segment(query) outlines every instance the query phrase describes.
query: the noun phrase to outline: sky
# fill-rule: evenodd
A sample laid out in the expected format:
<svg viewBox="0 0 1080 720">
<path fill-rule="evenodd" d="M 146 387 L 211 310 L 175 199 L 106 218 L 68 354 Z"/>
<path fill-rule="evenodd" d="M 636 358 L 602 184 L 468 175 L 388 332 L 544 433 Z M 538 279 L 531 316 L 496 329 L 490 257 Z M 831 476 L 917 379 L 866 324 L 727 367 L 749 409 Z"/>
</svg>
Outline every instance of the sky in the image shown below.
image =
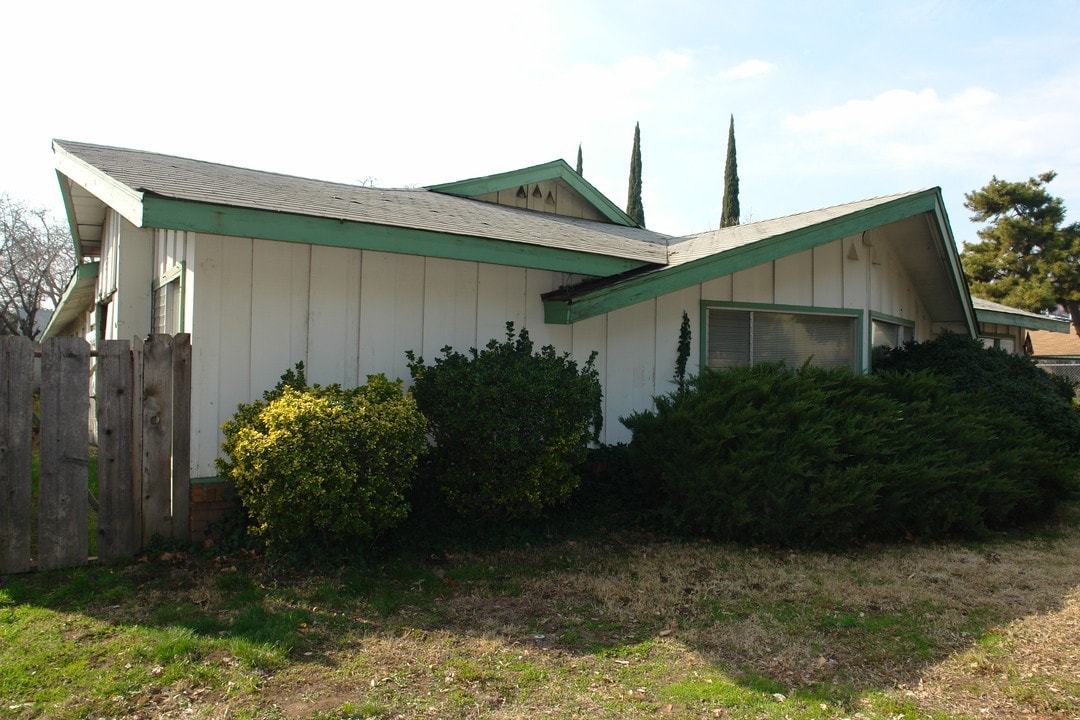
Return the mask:
<svg viewBox="0 0 1080 720">
<path fill-rule="evenodd" d="M 584 177 L 620 207 L 625 207 L 634 125 L 640 123 L 645 218 L 648 228 L 675 236 L 717 228 L 719 224 L 729 119 L 734 116 L 742 222 L 761 220 L 881 195 L 939 186 L 957 243 L 977 240 L 963 196 L 997 178 L 1020 181 L 1052 169 L 1059 174 L 1047 189 L 1065 201 L 1069 221 L 1080 221 L 1080 0 L 662 0 L 435 1 L 375 2 L 187 0 L 183 3 L 34 1 L 6 5 L 0 64 L 7 76 L 0 122 L 0 193 L 61 215 L 62 202 L 52 160 L 52 138 L 125 147 L 326 180 L 389 187 L 417 187 L 509 171 L 562 158 L 573 166 L 581 144 Z"/>
</svg>

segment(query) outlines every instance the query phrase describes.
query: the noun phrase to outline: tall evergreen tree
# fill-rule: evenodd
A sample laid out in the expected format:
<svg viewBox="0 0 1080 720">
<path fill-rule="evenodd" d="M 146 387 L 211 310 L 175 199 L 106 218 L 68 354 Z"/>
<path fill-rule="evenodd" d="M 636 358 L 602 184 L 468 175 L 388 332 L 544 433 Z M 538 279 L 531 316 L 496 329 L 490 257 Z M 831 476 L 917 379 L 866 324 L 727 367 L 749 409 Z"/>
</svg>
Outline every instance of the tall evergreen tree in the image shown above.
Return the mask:
<svg viewBox="0 0 1080 720">
<path fill-rule="evenodd" d="M 721 227 L 738 225 L 740 221 L 739 190 L 739 181 L 737 169 L 733 114 L 731 116 L 729 127 L 727 150 L 724 179 L 724 190 L 721 220 Z"/>
<path fill-rule="evenodd" d="M 630 169 L 627 208 L 626 213 L 639 227 L 645 227 L 644 212 L 642 202 L 642 173 L 640 143 L 640 134 L 639 123 L 635 123 L 635 127 Z"/>
<path fill-rule="evenodd" d="M 583 170 L 582 147 L 580 142 L 579 147 L 577 153 L 576 172 L 579 176 L 583 177 Z"/>
<path fill-rule="evenodd" d="M 1080 223 L 1065 225 L 1065 207 L 1062 199 L 1052 196 L 1044 187 L 1057 176 L 1052 170 L 1022 182 L 1003 181 L 994 176 L 989 184 L 978 190 L 965 194 L 965 207 L 973 212 L 973 222 L 989 223 L 977 232 L 981 242 L 964 244 L 961 259 L 973 295 L 1033 312 L 1049 310 L 1061 305 L 1068 309 L 1075 332 L 1080 335 Z"/>
</svg>

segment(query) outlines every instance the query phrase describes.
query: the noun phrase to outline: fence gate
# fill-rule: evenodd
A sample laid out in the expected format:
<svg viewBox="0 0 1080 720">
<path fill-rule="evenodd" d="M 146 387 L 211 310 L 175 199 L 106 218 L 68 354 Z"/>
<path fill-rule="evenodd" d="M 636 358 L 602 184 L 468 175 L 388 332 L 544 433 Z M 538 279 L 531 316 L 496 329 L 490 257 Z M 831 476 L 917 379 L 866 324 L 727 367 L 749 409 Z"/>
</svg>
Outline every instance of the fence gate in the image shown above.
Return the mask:
<svg viewBox="0 0 1080 720">
<path fill-rule="evenodd" d="M 190 335 L 152 335 L 148 341 L 104 341 L 97 353 L 81 338 L 50 338 L 41 347 L 39 466 L 36 508 L 33 501 L 34 393 L 34 347 L 27 337 L 0 336 L 0 574 L 60 568 L 86 564 L 90 556 L 89 519 L 96 514 L 96 556 L 105 561 L 131 558 L 155 535 L 182 541 L 189 540 L 190 374 L 191 355 Z M 90 379 L 93 366 L 97 451 L 97 496 L 91 494 L 88 478 L 90 440 Z"/>
</svg>

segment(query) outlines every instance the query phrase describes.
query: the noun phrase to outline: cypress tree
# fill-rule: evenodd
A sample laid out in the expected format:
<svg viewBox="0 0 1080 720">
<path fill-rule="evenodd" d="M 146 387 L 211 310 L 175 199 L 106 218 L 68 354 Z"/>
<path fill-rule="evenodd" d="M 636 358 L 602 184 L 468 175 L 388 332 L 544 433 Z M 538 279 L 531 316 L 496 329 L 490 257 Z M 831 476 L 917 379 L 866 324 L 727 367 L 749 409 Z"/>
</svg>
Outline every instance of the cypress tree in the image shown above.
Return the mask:
<svg viewBox="0 0 1080 720">
<path fill-rule="evenodd" d="M 737 170 L 736 151 L 733 114 L 730 119 L 724 180 L 724 190 L 721 221 L 721 227 L 738 225 L 740 221 L 739 192 L 739 182 Z"/>
<path fill-rule="evenodd" d="M 583 171 L 582 148 L 581 143 L 579 143 L 579 147 L 577 153 L 576 172 L 579 176 L 583 177 Z"/>
<path fill-rule="evenodd" d="M 626 213 L 639 227 L 645 227 L 644 212 L 642 202 L 642 174 L 640 144 L 640 134 L 639 123 L 635 123 L 635 127 L 630 169 L 627 207 Z"/>
</svg>

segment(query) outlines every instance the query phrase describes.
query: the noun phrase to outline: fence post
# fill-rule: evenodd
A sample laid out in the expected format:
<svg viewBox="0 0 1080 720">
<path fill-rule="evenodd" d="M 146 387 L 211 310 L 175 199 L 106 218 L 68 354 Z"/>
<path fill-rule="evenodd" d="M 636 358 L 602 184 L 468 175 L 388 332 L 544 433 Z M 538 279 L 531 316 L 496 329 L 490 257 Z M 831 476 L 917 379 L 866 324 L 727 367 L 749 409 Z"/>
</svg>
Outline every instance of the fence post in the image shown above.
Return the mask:
<svg viewBox="0 0 1080 720">
<path fill-rule="evenodd" d="M 191 415 L 190 389 L 191 383 L 191 352 L 190 334 L 177 334 L 173 339 L 172 367 L 173 371 L 172 387 L 172 486 L 173 538 L 180 541 L 190 541 L 190 455 L 191 433 L 190 421 Z"/>
<path fill-rule="evenodd" d="M 133 484 L 131 437 L 133 403 L 135 394 L 132 390 L 133 361 L 130 341 L 108 340 L 102 343 L 99 351 L 96 380 L 98 435 L 98 491 L 100 508 L 98 519 L 98 555 L 104 561 L 120 560 L 132 557 L 136 551 L 133 521 L 134 517 L 135 490 Z"/>
<path fill-rule="evenodd" d="M 89 345 L 84 339 L 76 337 L 61 337 L 48 339 L 42 346 L 41 427 L 39 490 L 39 519 L 38 564 L 40 569 L 46 570 L 87 564 L 88 558 L 88 495 L 89 393 L 88 381 Z"/>
<path fill-rule="evenodd" d="M 33 346 L 29 338 L 18 336 L 0 336 L 0 574 L 26 572 L 30 570 L 31 548 L 31 510 L 32 434 Z"/>
<path fill-rule="evenodd" d="M 143 379 L 141 403 L 142 467 L 143 544 L 154 536 L 171 537 L 172 531 L 171 462 L 170 454 L 171 436 L 171 364 L 168 360 L 171 353 L 171 337 L 153 334 L 143 348 Z"/>
</svg>

